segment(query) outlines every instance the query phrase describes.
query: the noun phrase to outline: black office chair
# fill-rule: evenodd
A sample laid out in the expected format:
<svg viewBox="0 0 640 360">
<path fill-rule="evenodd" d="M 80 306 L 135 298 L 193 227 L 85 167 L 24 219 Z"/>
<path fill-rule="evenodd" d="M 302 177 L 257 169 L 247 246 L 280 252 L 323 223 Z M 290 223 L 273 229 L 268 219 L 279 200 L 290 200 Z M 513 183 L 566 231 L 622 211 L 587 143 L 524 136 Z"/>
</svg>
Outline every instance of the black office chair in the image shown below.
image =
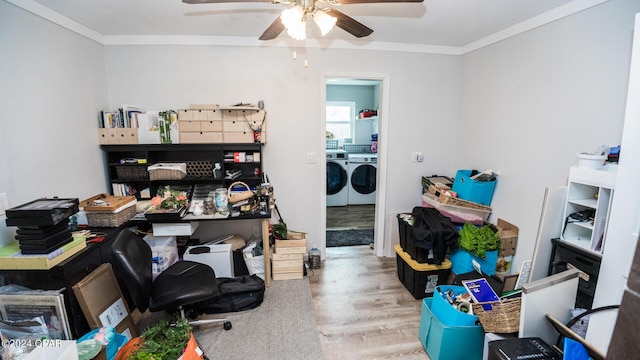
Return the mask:
<svg viewBox="0 0 640 360">
<path fill-rule="evenodd" d="M 145 312 L 148 308 L 150 312 L 165 311 L 175 312 L 180 318 L 185 318 L 185 307 L 220 296 L 220 292 L 213 269 L 207 265 L 190 261 L 178 261 L 162 272 L 154 280 L 152 272 L 152 254 L 150 246 L 137 234 L 128 230 L 123 230 L 117 236 L 112 246 L 112 251 L 114 267 L 124 282 L 134 304 L 141 312 Z M 192 325 L 223 322 L 225 331 L 231 329 L 231 322 L 224 319 L 205 319 L 201 320 L 188 321 Z"/>
</svg>

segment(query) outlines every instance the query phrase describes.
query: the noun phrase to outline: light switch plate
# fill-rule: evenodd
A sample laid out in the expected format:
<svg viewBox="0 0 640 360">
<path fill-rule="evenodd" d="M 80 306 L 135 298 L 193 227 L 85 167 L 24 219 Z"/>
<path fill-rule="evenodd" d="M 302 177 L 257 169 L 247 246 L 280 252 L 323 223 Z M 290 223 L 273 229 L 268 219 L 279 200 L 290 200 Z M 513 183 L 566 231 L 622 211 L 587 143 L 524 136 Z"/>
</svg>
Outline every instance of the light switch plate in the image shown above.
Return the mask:
<svg viewBox="0 0 640 360">
<path fill-rule="evenodd" d="M 307 164 L 316 164 L 318 161 L 318 157 L 317 152 L 308 152 L 307 155 Z"/>
</svg>

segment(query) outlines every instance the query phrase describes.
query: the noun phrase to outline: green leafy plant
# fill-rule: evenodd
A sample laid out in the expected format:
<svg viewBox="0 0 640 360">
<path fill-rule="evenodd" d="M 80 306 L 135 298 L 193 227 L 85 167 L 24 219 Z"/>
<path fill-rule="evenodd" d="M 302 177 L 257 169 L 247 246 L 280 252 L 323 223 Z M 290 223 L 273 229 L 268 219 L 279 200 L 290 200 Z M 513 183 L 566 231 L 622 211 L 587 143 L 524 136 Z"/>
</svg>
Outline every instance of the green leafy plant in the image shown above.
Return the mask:
<svg viewBox="0 0 640 360">
<path fill-rule="evenodd" d="M 498 250 L 500 246 L 500 238 L 498 234 L 494 232 L 492 228 L 486 225 L 478 227 L 468 222 L 467 221 L 459 232 L 460 237 L 459 242 L 460 247 L 465 250 L 482 259 L 486 259 L 486 252 L 491 251 Z"/>
<path fill-rule="evenodd" d="M 277 239 L 286 239 L 287 237 L 287 227 L 285 223 L 281 221 L 277 222 L 279 223 L 273 224 L 271 225 L 272 229 L 273 236 Z"/>
<path fill-rule="evenodd" d="M 144 330 L 141 336 L 143 343 L 139 348 L 128 357 L 128 360 L 174 360 L 179 358 L 187 344 L 191 334 L 192 329 L 187 320 L 181 319 L 176 322 L 175 326 L 170 325 L 166 320 L 162 320 L 155 325 Z"/>
</svg>

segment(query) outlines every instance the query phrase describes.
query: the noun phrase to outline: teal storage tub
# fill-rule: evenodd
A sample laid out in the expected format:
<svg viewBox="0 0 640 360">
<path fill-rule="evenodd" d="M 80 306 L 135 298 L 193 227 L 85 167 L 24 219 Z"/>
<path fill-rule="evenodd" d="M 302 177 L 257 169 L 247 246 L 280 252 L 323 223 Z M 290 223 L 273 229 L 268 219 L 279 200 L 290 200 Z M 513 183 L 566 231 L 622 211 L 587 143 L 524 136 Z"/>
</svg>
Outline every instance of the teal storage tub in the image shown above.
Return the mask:
<svg viewBox="0 0 640 360">
<path fill-rule="evenodd" d="M 471 179 L 472 170 L 458 170 L 456 174 L 452 188 L 457 194 L 460 199 L 466 200 L 488 206 L 490 206 L 497 181 L 478 181 Z"/>
<path fill-rule="evenodd" d="M 452 271 L 457 275 L 463 274 L 474 271 L 472 260 L 476 260 L 480 265 L 483 273 L 490 276 L 494 274 L 495 272 L 498 256 L 498 250 L 490 251 L 486 251 L 486 259 L 480 259 L 464 249 L 456 249 L 451 252 L 449 257 L 452 263 Z"/>
<path fill-rule="evenodd" d="M 484 341 L 484 332 L 481 325 L 469 326 L 448 326 L 443 324 L 431 311 L 432 302 L 433 298 L 425 298 L 423 301 L 420 325 L 419 330 L 419 339 L 428 355 L 431 360 L 482 360 Z"/>
<path fill-rule="evenodd" d="M 124 335 L 114 332 L 114 336 L 105 347 L 106 359 L 111 360 L 115 359 L 115 357 L 118 351 L 129 339 Z M 81 337 L 75 342 L 79 343 L 85 340 L 92 339 L 94 338 L 96 334 L 100 331 L 100 327 L 92 330 Z"/>
<path fill-rule="evenodd" d="M 464 286 L 450 285 L 440 285 L 436 287 L 433 297 L 432 303 L 430 307 L 433 314 L 446 326 L 474 326 L 478 320 L 478 316 L 467 314 L 456 309 L 441 295 L 452 289 L 453 295 L 459 295 L 468 292 Z"/>
</svg>

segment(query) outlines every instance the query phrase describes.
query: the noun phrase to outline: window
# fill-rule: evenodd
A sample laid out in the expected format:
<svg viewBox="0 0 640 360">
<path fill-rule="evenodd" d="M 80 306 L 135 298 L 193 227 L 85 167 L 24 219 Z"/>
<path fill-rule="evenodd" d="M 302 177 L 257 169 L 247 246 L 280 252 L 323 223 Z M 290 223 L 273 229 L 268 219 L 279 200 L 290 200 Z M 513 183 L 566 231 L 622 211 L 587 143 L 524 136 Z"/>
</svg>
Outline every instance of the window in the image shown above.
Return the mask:
<svg viewBox="0 0 640 360">
<path fill-rule="evenodd" d="M 334 139 L 339 140 L 340 144 L 345 144 L 345 139 L 353 139 L 354 135 L 355 107 L 355 102 L 327 102 L 326 107 L 326 131 L 330 132 L 334 135 Z"/>
</svg>

